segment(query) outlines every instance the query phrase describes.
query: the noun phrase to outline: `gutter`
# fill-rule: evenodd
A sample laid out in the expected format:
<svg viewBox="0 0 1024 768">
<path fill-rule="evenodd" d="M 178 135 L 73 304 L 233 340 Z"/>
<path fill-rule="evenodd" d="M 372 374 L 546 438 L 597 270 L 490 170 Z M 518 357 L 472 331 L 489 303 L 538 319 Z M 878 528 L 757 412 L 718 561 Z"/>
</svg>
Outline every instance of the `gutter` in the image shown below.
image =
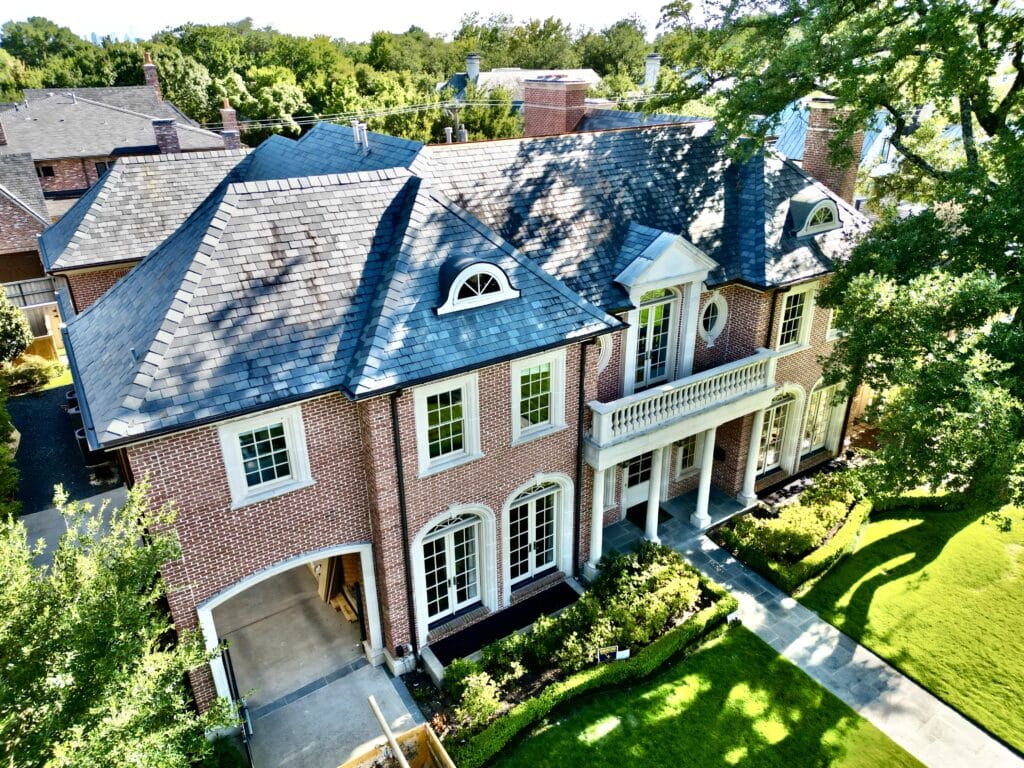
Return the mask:
<svg viewBox="0 0 1024 768">
<path fill-rule="evenodd" d="M 403 462 L 402 462 L 401 439 L 398 409 L 398 398 L 402 395 L 402 390 L 397 390 L 390 395 L 390 408 L 396 469 L 397 488 L 403 552 L 402 560 L 405 584 L 410 634 L 414 656 L 418 654 L 418 643 L 415 622 L 415 612 L 413 594 L 412 578 L 410 568 L 411 549 L 410 545 Z"/>
</svg>

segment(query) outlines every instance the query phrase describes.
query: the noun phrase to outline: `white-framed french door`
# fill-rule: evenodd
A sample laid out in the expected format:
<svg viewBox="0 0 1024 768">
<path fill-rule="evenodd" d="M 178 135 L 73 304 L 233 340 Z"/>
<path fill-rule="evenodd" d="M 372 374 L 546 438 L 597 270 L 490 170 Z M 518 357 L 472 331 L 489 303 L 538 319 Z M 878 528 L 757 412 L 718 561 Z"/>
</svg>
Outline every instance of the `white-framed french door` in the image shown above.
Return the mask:
<svg viewBox="0 0 1024 768">
<path fill-rule="evenodd" d="M 427 618 L 432 623 L 452 615 L 478 602 L 480 597 L 479 536 L 479 517 L 464 514 L 424 540 L 423 549 L 426 590 Z"/>
<path fill-rule="evenodd" d="M 634 506 L 647 502 L 650 492 L 652 462 L 653 454 L 649 452 L 635 457 L 622 465 L 623 471 L 622 510 L 623 514 Z"/>
<path fill-rule="evenodd" d="M 509 510 L 509 580 L 512 585 L 525 581 L 556 567 L 558 494 L 560 490 L 556 484 L 550 484 L 517 498 Z"/>
<path fill-rule="evenodd" d="M 634 368 L 634 392 L 668 381 L 673 377 L 673 346 L 675 342 L 675 330 L 678 300 L 677 295 L 668 289 L 647 292 L 641 299 L 636 328 L 637 335 Z"/>
</svg>

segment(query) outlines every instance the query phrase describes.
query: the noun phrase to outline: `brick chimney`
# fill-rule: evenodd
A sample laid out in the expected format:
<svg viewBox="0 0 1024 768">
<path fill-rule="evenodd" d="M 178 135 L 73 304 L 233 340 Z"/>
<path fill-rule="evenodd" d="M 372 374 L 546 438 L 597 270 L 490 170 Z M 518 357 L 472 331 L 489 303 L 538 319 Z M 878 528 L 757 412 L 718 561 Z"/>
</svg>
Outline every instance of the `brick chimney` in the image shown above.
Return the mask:
<svg viewBox="0 0 1024 768">
<path fill-rule="evenodd" d="M 587 86 L 584 81 L 551 77 L 525 81 L 525 97 L 524 136 L 531 137 L 564 134 L 573 132 L 585 114 L 584 102 Z"/>
<path fill-rule="evenodd" d="M 241 147 L 240 136 L 240 130 L 235 109 L 231 107 L 229 100 L 225 96 L 220 112 L 222 128 L 222 138 L 226 149 L 237 149 Z"/>
<path fill-rule="evenodd" d="M 478 81 L 480 73 L 480 65 L 481 61 L 479 53 L 469 53 L 466 57 L 466 69 L 467 79 L 476 85 Z"/>
<path fill-rule="evenodd" d="M 241 147 L 240 135 L 239 131 L 224 130 L 222 133 L 222 138 L 225 149 L 240 149 Z"/>
<path fill-rule="evenodd" d="M 181 148 L 175 120 L 170 118 L 165 118 L 161 119 L 153 119 L 152 124 L 160 154 L 175 153 L 181 152 Z"/>
<path fill-rule="evenodd" d="M 842 167 L 834 166 L 831 160 L 829 144 L 838 131 L 837 118 L 845 113 L 836 110 L 834 97 L 824 95 L 815 97 L 810 101 L 808 128 L 805 139 L 802 168 L 817 180 L 848 202 L 853 202 L 855 188 L 864 135 L 862 130 L 857 131 L 850 137 L 849 146 L 852 156 L 848 163 Z"/>
<path fill-rule="evenodd" d="M 145 84 L 153 88 L 158 98 L 162 98 L 161 90 L 159 80 L 157 69 L 152 61 L 150 51 L 145 51 L 144 56 L 143 72 L 144 74 Z"/>
</svg>

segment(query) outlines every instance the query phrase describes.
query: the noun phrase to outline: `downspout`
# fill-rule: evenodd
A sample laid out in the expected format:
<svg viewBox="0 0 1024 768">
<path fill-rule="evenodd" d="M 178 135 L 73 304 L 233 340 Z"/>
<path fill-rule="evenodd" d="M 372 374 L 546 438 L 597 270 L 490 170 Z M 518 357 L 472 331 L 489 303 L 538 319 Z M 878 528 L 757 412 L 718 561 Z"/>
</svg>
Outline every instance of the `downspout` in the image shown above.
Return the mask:
<svg viewBox="0 0 1024 768">
<path fill-rule="evenodd" d="M 390 395 L 390 409 L 392 425 L 394 450 L 396 465 L 396 475 L 403 553 L 402 559 L 406 590 L 407 608 L 409 619 L 410 634 L 414 656 L 418 654 L 418 642 L 415 621 L 415 615 L 410 559 L 411 555 L 410 548 L 404 474 L 401 447 L 401 440 L 398 409 L 398 399 L 402 391 L 397 389 Z"/>
<path fill-rule="evenodd" d="M 578 396 L 577 441 L 574 492 L 573 547 L 573 576 L 579 576 L 580 537 L 582 505 L 583 465 L 584 416 L 586 404 L 585 397 L 586 351 L 590 343 L 580 345 L 580 359 L 578 379 Z"/>
</svg>

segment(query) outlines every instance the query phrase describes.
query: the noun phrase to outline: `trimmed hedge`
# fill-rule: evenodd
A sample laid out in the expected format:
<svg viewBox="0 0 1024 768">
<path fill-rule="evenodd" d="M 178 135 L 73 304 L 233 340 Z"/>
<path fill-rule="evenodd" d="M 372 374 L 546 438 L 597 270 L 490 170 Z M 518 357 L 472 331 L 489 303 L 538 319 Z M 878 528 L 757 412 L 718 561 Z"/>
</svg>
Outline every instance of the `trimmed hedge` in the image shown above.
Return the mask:
<svg viewBox="0 0 1024 768">
<path fill-rule="evenodd" d="M 727 591 L 715 584 L 702 579 L 702 588 L 715 599 L 714 604 L 696 613 L 682 624 L 654 641 L 627 660 L 602 664 L 576 673 L 549 686 L 539 695 L 518 704 L 474 736 L 462 743 L 444 744 L 454 762 L 462 768 L 478 768 L 492 758 L 522 731 L 539 721 L 555 708 L 582 694 L 601 688 L 637 681 L 649 676 L 682 651 L 691 646 L 725 621 L 726 617 L 738 607 L 738 603 Z"/>
</svg>

